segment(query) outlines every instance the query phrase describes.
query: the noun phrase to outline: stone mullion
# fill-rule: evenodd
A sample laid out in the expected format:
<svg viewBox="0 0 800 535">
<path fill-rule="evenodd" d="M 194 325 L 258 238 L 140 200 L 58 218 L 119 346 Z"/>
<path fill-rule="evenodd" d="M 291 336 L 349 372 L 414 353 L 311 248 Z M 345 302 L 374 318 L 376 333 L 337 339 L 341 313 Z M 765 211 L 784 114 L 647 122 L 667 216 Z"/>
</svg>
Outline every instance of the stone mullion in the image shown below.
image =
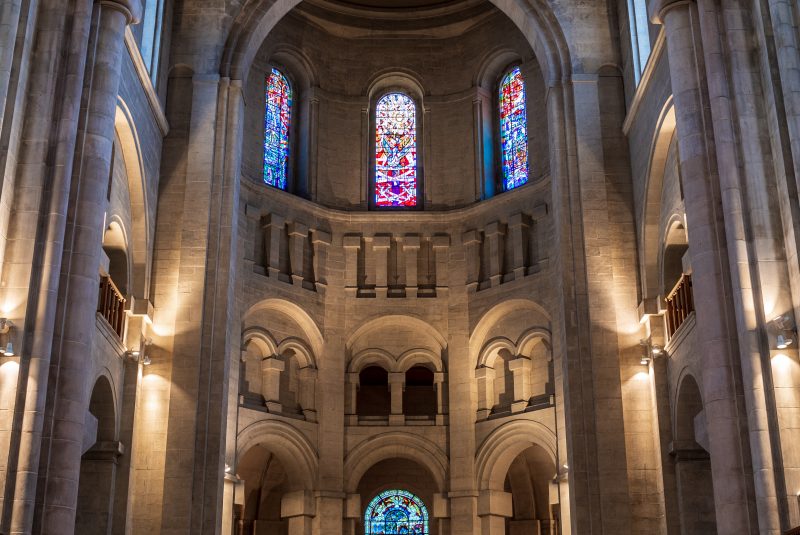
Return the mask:
<svg viewBox="0 0 800 535">
<path fill-rule="evenodd" d="M 73 13 L 67 13 L 68 6 L 60 0 L 42 0 L 39 20 L 48 23 L 49 32 L 40 31 L 38 41 L 26 51 L 31 56 L 54 60 L 34 62 L 27 76 L 30 92 L 25 97 L 26 103 L 15 111 L 25 122 L 18 139 L 9 140 L 9 150 L 19 150 L 15 171 L 4 178 L 2 202 L 15 213 L 8 224 L 8 241 L 2 240 L 3 279 L 7 281 L 0 290 L 0 297 L 5 302 L 18 302 L 20 306 L 6 312 L 11 319 L 31 316 L 24 329 L 32 333 L 30 348 L 20 343 L 21 352 L 17 393 L 9 443 L 0 443 L 0 452 L 8 455 L 7 473 L 0 494 L 3 506 L 0 530 L 29 531 L 32 525 L 33 503 L 36 493 L 44 413 L 57 304 L 67 211 L 84 80 L 92 2 L 87 0 L 76 3 Z M 48 214 L 44 235 L 35 242 L 31 231 L 37 227 L 41 212 Z M 47 169 L 45 163 L 49 147 L 54 147 L 54 167 Z M 49 198 L 42 197 L 45 180 L 50 182 Z M 68 35 L 69 43 L 63 64 L 57 59 L 64 57 L 63 44 Z M 37 293 L 22 299 L 33 286 L 39 289 Z M 50 143 L 26 142 L 26 140 L 46 140 Z M 59 78 L 65 81 L 60 87 L 55 82 Z M 70 16 L 73 24 L 67 35 Z M 9 176 L 15 176 L 15 182 L 9 182 Z M 40 261 L 34 263 L 38 250 Z M 59 98 L 53 97 L 59 89 Z"/>
<path fill-rule="evenodd" d="M 710 155 L 716 145 L 710 128 L 709 105 L 704 89 L 705 79 L 703 52 L 695 47 L 700 43 L 696 7 L 687 1 L 666 5 L 659 14 L 665 29 L 675 106 L 680 166 L 686 202 L 689 245 L 693 274 L 697 329 L 702 334 L 699 350 L 705 355 L 702 361 L 702 389 L 711 453 L 718 531 L 721 535 L 758 532 L 756 507 L 751 497 L 754 492 L 748 443 L 742 440 L 747 426 L 745 410 L 741 403 L 740 363 L 735 363 L 738 347 L 729 299 L 731 282 L 729 278 L 725 234 L 721 224 L 722 209 L 715 155 Z"/>
</svg>

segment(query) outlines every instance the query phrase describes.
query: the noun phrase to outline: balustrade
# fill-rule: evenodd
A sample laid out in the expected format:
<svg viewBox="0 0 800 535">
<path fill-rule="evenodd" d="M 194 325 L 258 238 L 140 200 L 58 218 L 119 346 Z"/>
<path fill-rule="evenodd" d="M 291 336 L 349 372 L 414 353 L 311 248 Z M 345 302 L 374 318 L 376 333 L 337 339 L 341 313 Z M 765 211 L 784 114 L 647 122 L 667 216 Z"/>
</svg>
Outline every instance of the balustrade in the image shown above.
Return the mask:
<svg viewBox="0 0 800 535">
<path fill-rule="evenodd" d="M 109 276 L 102 276 L 100 280 L 100 290 L 97 310 L 108 323 L 121 340 L 124 333 L 125 305 L 126 300 Z"/>
<path fill-rule="evenodd" d="M 684 274 L 670 293 L 666 298 L 667 311 L 666 316 L 668 337 L 672 337 L 687 318 L 694 310 L 691 275 Z"/>
</svg>

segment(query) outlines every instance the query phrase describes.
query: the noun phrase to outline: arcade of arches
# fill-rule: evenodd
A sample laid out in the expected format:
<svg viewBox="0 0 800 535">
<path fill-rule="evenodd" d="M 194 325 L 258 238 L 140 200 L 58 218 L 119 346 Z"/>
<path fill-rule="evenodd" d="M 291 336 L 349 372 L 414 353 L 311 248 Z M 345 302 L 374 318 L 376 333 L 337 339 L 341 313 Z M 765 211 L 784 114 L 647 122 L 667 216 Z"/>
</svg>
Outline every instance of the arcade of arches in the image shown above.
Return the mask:
<svg viewBox="0 0 800 535">
<path fill-rule="evenodd" d="M 800 5 L 777 0 L 4 0 L 0 13 L 0 534 L 427 535 L 782 535 L 800 533 L 800 261 Z"/>
</svg>

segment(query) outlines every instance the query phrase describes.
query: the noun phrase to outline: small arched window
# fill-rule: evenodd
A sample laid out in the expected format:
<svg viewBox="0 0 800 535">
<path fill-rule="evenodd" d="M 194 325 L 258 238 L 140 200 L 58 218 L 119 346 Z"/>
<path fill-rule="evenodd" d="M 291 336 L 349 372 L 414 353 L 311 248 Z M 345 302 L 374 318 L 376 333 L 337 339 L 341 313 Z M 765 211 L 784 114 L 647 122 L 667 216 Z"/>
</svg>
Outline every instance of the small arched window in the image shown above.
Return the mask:
<svg viewBox="0 0 800 535">
<path fill-rule="evenodd" d="M 264 149 L 264 180 L 266 184 L 283 190 L 287 189 L 288 177 L 290 140 L 290 131 L 292 115 L 292 89 L 286 77 L 278 69 L 273 68 L 266 80 L 266 101 Z"/>
<path fill-rule="evenodd" d="M 526 103 L 525 85 L 519 66 L 515 66 L 504 75 L 499 86 L 500 138 L 504 189 L 507 191 L 525 184 L 528 180 L 528 141 Z"/>
<path fill-rule="evenodd" d="M 416 207 L 418 202 L 417 197 L 418 178 L 417 161 L 417 128 L 416 105 L 413 99 L 404 93 L 395 92 L 384 95 L 378 102 L 375 109 L 376 142 L 375 149 L 374 192 L 375 206 L 379 208 L 404 207 Z"/>
<path fill-rule="evenodd" d="M 415 495 L 405 490 L 388 490 L 381 493 L 370 502 L 366 510 L 364 518 L 365 535 L 392 534 L 429 535 L 428 521 L 428 511 L 421 499 Z"/>
</svg>

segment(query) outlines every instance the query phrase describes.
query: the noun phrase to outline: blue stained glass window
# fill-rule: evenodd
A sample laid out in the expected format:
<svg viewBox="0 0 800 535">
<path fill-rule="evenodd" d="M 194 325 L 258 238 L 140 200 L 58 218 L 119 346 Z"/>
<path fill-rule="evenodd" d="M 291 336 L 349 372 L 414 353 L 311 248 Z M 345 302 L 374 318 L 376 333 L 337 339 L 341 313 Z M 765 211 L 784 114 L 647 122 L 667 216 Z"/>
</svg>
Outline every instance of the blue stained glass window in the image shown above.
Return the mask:
<svg viewBox="0 0 800 535">
<path fill-rule="evenodd" d="M 266 100 L 264 154 L 264 181 L 269 185 L 285 190 L 287 186 L 287 181 L 289 157 L 289 134 L 291 122 L 292 106 L 292 89 L 286 77 L 279 71 L 273 68 L 266 81 Z"/>
<path fill-rule="evenodd" d="M 400 490 L 387 490 L 375 497 L 367 507 L 364 518 L 365 535 L 394 535 L 399 534 L 428 535 L 428 512 L 421 499 L 408 491 Z"/>
<path fill-rule="evenodd" d="M 499 89 L 500 115 L 500 129 L 503 176 L 505 190 L 510 190 L 525 184 L 528 179 L 528 143 L 525 88 L 523 79 L 519 67 L 513 67 L 502 79 Z"/>
<path fill-rule="evenodd" d="M 382 97 L 376 105 L 375 190 L 375 207 L 413 207 L 417 205 L 417 151 L 416 108 L 414 101 L 407 95 L 400 93 L 391 93 Z"/>
</svg>

